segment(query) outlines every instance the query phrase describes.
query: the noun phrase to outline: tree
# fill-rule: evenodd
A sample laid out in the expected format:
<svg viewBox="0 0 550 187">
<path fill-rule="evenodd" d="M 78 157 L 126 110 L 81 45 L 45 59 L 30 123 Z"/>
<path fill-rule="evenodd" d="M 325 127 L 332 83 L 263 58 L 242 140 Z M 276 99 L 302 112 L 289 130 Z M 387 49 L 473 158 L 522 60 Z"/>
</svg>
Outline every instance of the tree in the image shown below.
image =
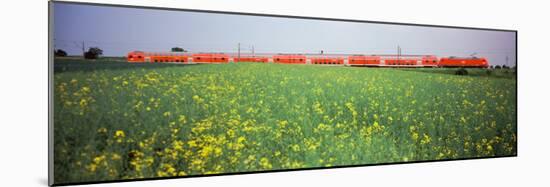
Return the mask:
<svg viewBox="0 0 550 187">
<path fill-rule="evenodd" d="M 186 52 L 188 51 L 184 49 L 179 47 L 175 47 L 171 48 L 171 51 L 174 52 Z"/>
<path fill-rule="evenodd" d="M 96 59 L 101 55 L 103 54 L 103 50 L 99 49 L 101 48 L 96 47 L 92 47 L 87 51 L 84 55 L 85 59 Z"/>
<path fill-rule="evenodd" d="M 501 66 L 499 65 L 497 65 L 496 64 L 495 69 L 501 69 Z"/>
<path fill-rule="evenodd" d="M 63 57 L 67 56 L 67 52 L 65 52 L 65 51 L 61 49 L 58 49 L 54 51 L 54 56 Z"/>
</svg>

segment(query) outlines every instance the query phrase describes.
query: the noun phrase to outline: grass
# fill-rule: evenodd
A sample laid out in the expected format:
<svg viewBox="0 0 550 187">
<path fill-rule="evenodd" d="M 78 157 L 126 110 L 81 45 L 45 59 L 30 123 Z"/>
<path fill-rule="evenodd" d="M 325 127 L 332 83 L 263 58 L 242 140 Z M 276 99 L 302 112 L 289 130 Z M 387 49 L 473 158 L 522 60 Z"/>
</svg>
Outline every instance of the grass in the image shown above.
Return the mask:
<svg viewBox="0 0 550 187">
<path fill-rule="evenodd" d="M 258 64 L 254 63 L 201 65 L 132 64 L 104 61 L 89 62 L 58 58 L 55 65 L 54 86 L 55 182 L 59 183 L 177 176 L 333 166 L 516 155 L 516 79 L 487 76 L 459 76 L 426 70 L 422 72 L 398 69 L 371 68 L 329 67 L 309 65 Z"/>
</svg>

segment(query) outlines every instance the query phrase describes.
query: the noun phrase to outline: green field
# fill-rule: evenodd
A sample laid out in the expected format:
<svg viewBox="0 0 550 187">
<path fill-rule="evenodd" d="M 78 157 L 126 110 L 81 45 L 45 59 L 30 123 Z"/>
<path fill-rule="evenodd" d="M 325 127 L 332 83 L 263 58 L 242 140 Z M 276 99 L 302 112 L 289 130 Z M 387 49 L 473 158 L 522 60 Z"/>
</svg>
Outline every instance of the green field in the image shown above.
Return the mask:
<svg viewBox="0 0 550 187">
<path fill-rule="evenodd" d="M 459 76 L 446 69 L 404 69 L 333 67 L 306 65 L 259 64 L 253 63 L 200 65 L 130 64 L 122 62 L 65 60 L 57 59 L 55 64 L 54 85 L 54 121 L 55 181 L 60 183 L 176 176 L 334 166 L 517 155 L 516 122 L 516 75 L 499 72 L 488 76 L 470 69 L 472 76 Z"/>
</svg>

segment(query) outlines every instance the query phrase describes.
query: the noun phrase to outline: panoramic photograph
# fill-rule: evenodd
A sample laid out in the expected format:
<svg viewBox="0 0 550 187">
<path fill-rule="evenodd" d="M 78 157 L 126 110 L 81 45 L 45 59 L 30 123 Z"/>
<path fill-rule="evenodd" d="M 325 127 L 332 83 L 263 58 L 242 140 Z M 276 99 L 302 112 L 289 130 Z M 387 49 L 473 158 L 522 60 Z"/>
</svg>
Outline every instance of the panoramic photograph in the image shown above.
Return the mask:
<svg viewBox="0 0 550 187">
<path fill-rule="evenodd" d="M 51 6 L 52 83 L 53 180 L 55 184 L 65 184 L 274 171 L 432 161 L 517 156 L 517 61 L 515 31 L 299 18 L 182 10 L 175 10 L 54 2 Z"/>
</svg>

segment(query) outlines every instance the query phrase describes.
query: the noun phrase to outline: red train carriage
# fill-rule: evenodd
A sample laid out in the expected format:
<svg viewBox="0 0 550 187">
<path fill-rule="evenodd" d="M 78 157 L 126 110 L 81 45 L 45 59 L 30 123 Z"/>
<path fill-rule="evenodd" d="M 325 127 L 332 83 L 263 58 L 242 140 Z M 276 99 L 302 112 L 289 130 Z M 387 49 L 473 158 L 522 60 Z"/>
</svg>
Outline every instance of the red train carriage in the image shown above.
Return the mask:
<svg viewBox="0 0 550 187">
<path fill-rule="evenodd" d="M 192 54 L 193 62 L 198 63 L 228 63 L 229 61 L 229 55 L 216 53 L 202 53 L 198 54 Z"/>
<path fill-rule="evenodd" d="M 414 66 L 418 65 L 417 63 L 418 59 L 414 58 L 388 58 L 386 59 L 385 60 L 385 65 L 392 66 Z"/>
<path fill-rule="evenodd" d="M 311 57 L 311 63 L 314 64 L 344 64 L 344 58 L 340 57 Z"/>
<path fill-rule="evenodd" d="M 148 53 L 140 51 L 134 51 L 127 54 L 127 61 L 131 63 L 139 63 L 150 62 L 154 63 L 171 62 L 187 62 L 188 57 L 186 54 L 168 53 Z"/>
<path fill-rule="evenodd" d="M 357 65 L 374 66 L 379 66 L 380 64 L 380 57 L 378 56 L 370 56 L 357 55 L 353 56 L 349 56 L 348 59 L 348 64 L 351 65 Z"/>
<path fill-rule="evenodd" d="M 487 60 L 485 58 L 469 57 L 471 58 L 465 57 L 467 58 L 461 57 L 444 57 L 440 59 L 438 66 L 441 67 L 461 67 L 482 68 L 488 68 L 489 65 Z"/>
<path fill-rule="evenodd" d="M 304 55 L 274 55 L 273 58 L 274 63 L 292 64 L 306 64 L 306 56 Z"/>
<path fill-rule="evenodd" d="M 183 63 L 188 62 L 188 56 L 184 54 L 170 53 L 146 53 L 146 57 L 147 57 L 151 58 L 148 60 L 151 62 L 157 63 L 174 62 Z"/>
<path fill-rule="evenodd" d="M 235 62 L 256 62 L 267 63 L 268 61 L 268 57 L 264 57 L 248 56 L 244 56 L 246 57 L 241 56 L 240 59 L 238 56 L 234 56 L 233 58 Z"/>
<path fill-rule="evenodd" d="M 421 60 L 421 62 L 422 66 L 427 67 L 437 67 L 439 62 L 439 61 L 437 57 L 432 55 L 427 55 L 429 56 L 423 56 Z"/>
<path fill-rule="evenodd" d="M 127 61 L 131 63 L 141 63 L 145 62 L 145 53 L 141 51 L 132 51 L 127 54 Z"/>
</svg>

